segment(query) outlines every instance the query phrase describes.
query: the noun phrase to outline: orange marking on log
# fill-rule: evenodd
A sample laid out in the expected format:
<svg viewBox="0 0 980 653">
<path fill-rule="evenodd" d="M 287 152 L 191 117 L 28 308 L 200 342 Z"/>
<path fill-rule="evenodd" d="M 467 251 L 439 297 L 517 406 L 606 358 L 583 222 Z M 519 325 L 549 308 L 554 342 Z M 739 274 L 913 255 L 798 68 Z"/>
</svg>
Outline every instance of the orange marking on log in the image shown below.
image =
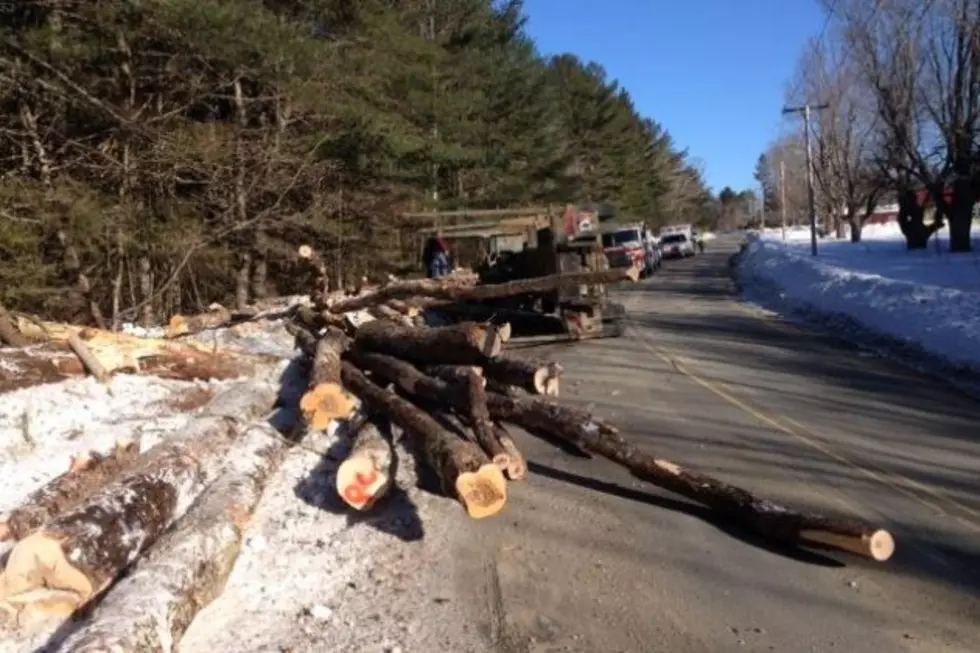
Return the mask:
<svg viewBox="0 0 980 653">
<path fill-rule="evenodd" d="M 376 470 L 371 470 L 369 474 L 365 475 L 359 472 L 355 473 L 356 482 L 362 486 L 367 487 L 374 483 L 378 479 L 378 474 Z"/>
<path fill-rule="evenodd" d="M 361 485 L 355 483 L 347 486 L 344 490 L 343 495 L 346 501 L 350 504 L 364 504 L 369 498 Z"/>
</svg>

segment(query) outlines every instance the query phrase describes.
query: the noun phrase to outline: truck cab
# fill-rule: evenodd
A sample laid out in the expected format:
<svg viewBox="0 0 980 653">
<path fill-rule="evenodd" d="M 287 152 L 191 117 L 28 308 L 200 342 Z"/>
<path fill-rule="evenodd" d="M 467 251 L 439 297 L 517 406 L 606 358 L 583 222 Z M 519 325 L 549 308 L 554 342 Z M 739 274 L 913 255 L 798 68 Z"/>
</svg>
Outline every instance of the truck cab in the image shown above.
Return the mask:
<svg viewBox="0 0 980 653">
<path fill-rule="evenodd" d="M 635 224 L 613 227 L 602 234 L 602 246 L 610 266 L 614 268 L 640 266 L 647 270 L 647 245 L 648 241 L 645 226 Z"/>
</svg>

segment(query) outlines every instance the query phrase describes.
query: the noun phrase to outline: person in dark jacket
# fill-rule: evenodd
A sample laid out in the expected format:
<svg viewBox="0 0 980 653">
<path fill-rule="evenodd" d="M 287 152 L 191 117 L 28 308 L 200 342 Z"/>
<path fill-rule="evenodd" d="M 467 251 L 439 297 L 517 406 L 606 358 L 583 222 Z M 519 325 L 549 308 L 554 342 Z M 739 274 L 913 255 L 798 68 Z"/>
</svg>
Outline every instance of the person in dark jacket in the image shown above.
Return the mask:
<svg viewBox="0 0 980 653">
<path fill-rule="evenodd" d="M 424 248 L 423 255 L 423 259 L 426 269 L 428 278 L 436 278 L 448 275 L 452 269 L 447 243 L 441 238 L 433 236 L 428 239 Z"/>
</svg>

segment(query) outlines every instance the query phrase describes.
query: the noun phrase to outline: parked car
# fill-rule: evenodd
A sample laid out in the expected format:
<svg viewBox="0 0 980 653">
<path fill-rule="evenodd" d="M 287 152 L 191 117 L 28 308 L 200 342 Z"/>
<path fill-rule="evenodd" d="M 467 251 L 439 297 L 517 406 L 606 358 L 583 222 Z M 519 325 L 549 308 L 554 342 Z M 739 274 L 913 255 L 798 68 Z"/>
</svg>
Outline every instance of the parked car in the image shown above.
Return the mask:
<svg viewBox="0 0 980 653">
<path fill-rule="evenodd" d="M 694 244 L 687 233 L 669 233 L 664 235 L 660 238 L 660 242 L 662 254 L 664 259 L 683 258 L 694 256 L 696 252 Z"/>
</svg>

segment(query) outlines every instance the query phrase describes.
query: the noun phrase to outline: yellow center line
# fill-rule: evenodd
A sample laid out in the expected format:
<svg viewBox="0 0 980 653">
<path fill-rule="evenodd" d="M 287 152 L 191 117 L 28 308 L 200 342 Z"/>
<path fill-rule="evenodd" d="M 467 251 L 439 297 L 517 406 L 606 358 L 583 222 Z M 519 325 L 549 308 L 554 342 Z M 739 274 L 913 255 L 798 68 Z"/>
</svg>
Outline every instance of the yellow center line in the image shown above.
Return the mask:
<svg viewBox="0 0 980 653">
<path fill-rule="evenodd" d="M 740 399 L 731 389 L 707 380 L 690 370 L 689 366 L 696 363 L 678 356 L 661 346 L 651 344 L 637 329 L 632 319 L 627 318 L 636 340 L 646 349 L 691 381 L 764 424 L 782 433 L 800 441 L 830 458 L 940 514 L 949 514 L 950 510 L 945 510 L 908 489 L 909 485 L 918 487 L 943 503 L 949 504 L 976 516 L 978 513 L 936 490 L 930 490 L 921 484 L 898 473 L 892 472 L 880 473 L 867 468 L 832 449 L 814 436 L 811 430 L 783 415 L 772 416 Z M 953 513 L 956 520 L 974 532 L 980 532 L 980 525 Z M 796 428 L 790 427 L 787 423 L 793 424 Z"/>
</svg>

